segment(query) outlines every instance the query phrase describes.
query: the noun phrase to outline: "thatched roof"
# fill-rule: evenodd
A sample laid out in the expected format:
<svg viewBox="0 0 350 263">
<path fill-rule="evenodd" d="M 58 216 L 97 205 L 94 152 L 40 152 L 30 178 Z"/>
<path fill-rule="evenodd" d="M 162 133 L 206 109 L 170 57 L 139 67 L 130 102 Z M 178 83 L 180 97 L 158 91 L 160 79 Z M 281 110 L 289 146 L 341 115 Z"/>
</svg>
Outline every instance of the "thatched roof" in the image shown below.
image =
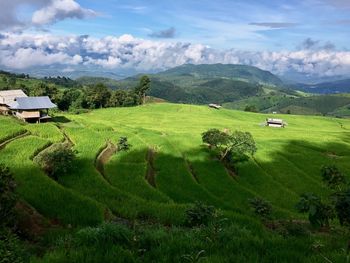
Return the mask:
<svg viewBox="0 0 350 263">
<path fill-rule="evenodd" d="M 27 96 L 22 90 L 18 89 L 19 90 L 8 90 L 0 91 L 0 104 L 8 105 L 8 106 L 15 101 L 16 98 L 23 97 L 27 97 Z"/>
</svg>

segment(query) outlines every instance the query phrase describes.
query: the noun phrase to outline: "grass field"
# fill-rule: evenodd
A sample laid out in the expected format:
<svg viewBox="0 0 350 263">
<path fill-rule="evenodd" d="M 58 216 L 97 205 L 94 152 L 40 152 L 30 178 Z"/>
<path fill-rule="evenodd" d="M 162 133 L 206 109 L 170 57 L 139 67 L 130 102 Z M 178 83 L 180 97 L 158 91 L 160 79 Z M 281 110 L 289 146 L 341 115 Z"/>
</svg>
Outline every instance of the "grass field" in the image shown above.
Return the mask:
<svg viewBox="0 0 350 263">
<path fill-rule="evenodd" d="M 108 214 L 131 220 L 137 219 L 168 225 L 181 225 L 184 221 L 184 212 L 191 203 L 199 200 L 220 209 L 235 222 L 237 228 L 243 227 L 257 235 L 264 234 L 249 208 L 248 199 L 257 196 L 264 198 L 273 204 L 275 217 L 282 219 L 294 218 L 304 220 L 304 216 L 297 213 L 294 206 L 303 192 L 313 192 L 325 197 L 329 192 L 320 180 L 320 167 L 327 164 L 337 164 L 346 174 L 350 174 L 350 120 L 310 116 L 276 115 L 289 123 L 285 129 L 270 128 L 261 125 L 269 115 L 250 113 L 223 109 L 216 110 L 201 106 L 161 103 L 129 108 L 115 108 L 96 110 L 89 113 L 77 115 L 65 114 L 60 122 L 37 125 L 24 125 L 9 117 L 0 117 L 0 143 L 27 132 L 26 136 L 10 141 L 0 151 L 0 162 L 9 166 L 14 173 L 20 197 L 27 202 L 48 219 L 56 219 L 63 225 L 71 224 L 75 226 L 93 226 L 103 222 Z M 221 163 L 213 158 L 201 141 L 201 133 L 210 128 L 214 128 L 245 131 L 251 132 L 257 144 L 258 150 L 253 158 L 237 167 L 238 174 L 234 179 Z M 44 174 L 32 160 L 35 155 L 53 143 L 61 143 L 64 139 L 64 134 L 72 141 L 78 153 L 75 170 L 55 182 Z M 115 154 L 105 166 L 103 175 L 94 166 L 98 155 L 108 142 L 116 143 L 120 136 L 127 136 L 132 147 L 130 151 Z M 153 169 L 154 186 L 145 179 L 151 164 Z M 282 241 L 266 234 L 271 247 Z M 213 262 L 221 262 L 217 257 L 213 255 Z M 317 262 L 317 258 L 310 257 L 310 262 Z M 148 156 L 152 150 L 152 165 Z M 193 236 L 182 239 L 189 241 Z M 48 256 L 47 262 L 53 259 Z"/>
</svg>

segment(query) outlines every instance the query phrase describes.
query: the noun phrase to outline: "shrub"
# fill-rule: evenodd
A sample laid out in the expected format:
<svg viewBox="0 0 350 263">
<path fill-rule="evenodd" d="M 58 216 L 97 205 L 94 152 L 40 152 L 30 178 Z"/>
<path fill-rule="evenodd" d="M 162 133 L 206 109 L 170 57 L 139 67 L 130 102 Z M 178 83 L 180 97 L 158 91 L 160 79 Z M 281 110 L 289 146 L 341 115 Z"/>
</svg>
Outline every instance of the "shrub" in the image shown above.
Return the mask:
<svg viewBox="0 0 350 263">
<path fill-rule="evenodd" d="M 13 176 L 8 167 L 4 166 L 5 165 L 0 164 L 0 228 L 8 225 L 8 224 L 13 222 L 15 216 L 14 213 L 14 209 L 17 199 L 15 192 L 16 185 Z"/>
<path fill-rule="evenodd" d="M 345 177 L 335 165 L 330 165 L 332 166 L 326 166 L 322 167 L 321 172 L 322 178 L 325 183 L 332 189 L 339 189 L 342 185 L 346 183 L 345 178 Z"/>
<path fill-rule="evenodd" d="M 196 202 L 193 206 L 186 210 L 186 221 L 188 225 L 192 227 L 197 226 L 207 225 L 214 220 L 217 216 L 216 210 L 215 207 L 206 205 L 201 202 Z"/>
<path fill-rule="evenodd" d="M 120 138 L 117 145 L 117 149 L 120 151 L 128 151 L 131 147 L 131 146 L 128 142 L 128 141 L 127 137 L 120 137 Z"/>
<path fill-rule="evenodd" d="M 76 157 L 76 151 L 72 150 L 68 144 L 58 144 L 53 146 L 49 149 L 43 152 L 38 156 L 36 160 L 45 172 L 51 177 L 56 180 L 58 180 L 59 176 L 66 174 L 70 171 L 73 166 L 73 162 Z"/>
<path fill-rule="evenodd" d="M 257 197 L 256 197 L 252 199 L 249 199 L 249 203 L 253 210 L 255 214 L 263 218 L 269 218 L 272 212 L 272 207 L 270 203 L 261 198 Z"/>
<path fill-rule="evenodd" d="M 350 226 L 350 189 L 347 190 L 342 192 L 340 192 L 335 194 L 335 208 L 337 215 L 338 218 L 341 225 L 345 225 Z"/>
<path fill-rule="evenodd" d="M 321 199 L 317 196 L 311 193 L 306 193 L 301 196 L 301 200 L 297 203 L 296 207 L 299 212 L 304 213 L 308 213 L 309 215 L 309 220 L 311 225 L 315 227 L 318 227 L 329 226 L 329 221 L 333 219 L 334 217 L 334 211 L 333 207 L 327 204 L 323 203 Z"/>
<path fill-rule="evenodd" d="M 7 230 L 1 230 L 0 228 L 0 262 L 3 263 L 16 263 L 29 262 L 28 257 L 23 247 L 17 237 L 9 231 Z"/>
</svg>

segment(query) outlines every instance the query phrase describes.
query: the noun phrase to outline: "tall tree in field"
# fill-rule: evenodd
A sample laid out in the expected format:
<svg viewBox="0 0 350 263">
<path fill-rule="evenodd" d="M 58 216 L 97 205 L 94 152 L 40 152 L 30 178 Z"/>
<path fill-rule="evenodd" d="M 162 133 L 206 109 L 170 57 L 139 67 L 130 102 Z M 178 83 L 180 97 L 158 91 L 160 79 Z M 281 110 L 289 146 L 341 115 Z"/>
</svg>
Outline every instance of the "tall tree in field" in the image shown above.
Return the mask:
<svg viewBox="0 0 350 263">
<path fill-rule="evenodd" d="M 141 77 L 139 85 L 135 88 L 135 92 L 140 98 L 141 103 L 143 104 L 145 103 L 146 93 L 150 90 L 151 86 L 151 82 L 150 78 L 146 75 L 145 75 Z"/>
</svg>

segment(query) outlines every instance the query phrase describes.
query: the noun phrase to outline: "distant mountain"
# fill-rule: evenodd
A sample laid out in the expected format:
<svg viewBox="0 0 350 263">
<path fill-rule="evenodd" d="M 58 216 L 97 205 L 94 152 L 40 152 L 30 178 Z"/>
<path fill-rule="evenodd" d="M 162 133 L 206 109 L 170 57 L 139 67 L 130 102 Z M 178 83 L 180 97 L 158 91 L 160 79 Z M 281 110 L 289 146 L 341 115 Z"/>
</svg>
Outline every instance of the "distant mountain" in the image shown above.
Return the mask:
<svg viewBox="0 0 350 263">
<path fill-rule="evenodd" d="M 150 93 L 151 96 L 158 97 L 173 102 L 202 104 L 211 102 L 216 103 L 221 103 L 230 102 L 252 96 L 259 96 L 265 93 L 266 90 L 271 90 L 282 91 L 283 87 L 283 83 L 278 77 L 267 71 L 254 67 L 242 65 L 216 64 L 204 65 L 198 65 L 187 64 L 155 74 L 149 74 L 152 81 L 152 87 Z M 135 87 L 139 81 L 140 75 L 136 75 L 117 82 L 119 87 L 127 89 Z"/>
<path fill-rule="evenodd" d="M 350 79 L 344 79 L 342 80 L 334 81 L 330 82 L 326 82 L 315 84 L 296 84 L 295 87 L 300 90 L 310 93 L 325 94 L 346 93 L 350 93 Z"/>
<path fill-rule="evenodd" d="M 283 86 L 283 82 L 276 76 L 270 72 L 262 70 L 256 67 L 243 65 L 225 64 L 204 64 L 200 65 L 186 64 L 181 66 L 176 67 L 157 74 L 156 75 L 163 78 L 170 78 L 197 79 L 208 79 L 223 78 L 240 80 L 247 81 L 253 83 L 267 84 L 272 85 L 279 86 Z"/>
</svg>

